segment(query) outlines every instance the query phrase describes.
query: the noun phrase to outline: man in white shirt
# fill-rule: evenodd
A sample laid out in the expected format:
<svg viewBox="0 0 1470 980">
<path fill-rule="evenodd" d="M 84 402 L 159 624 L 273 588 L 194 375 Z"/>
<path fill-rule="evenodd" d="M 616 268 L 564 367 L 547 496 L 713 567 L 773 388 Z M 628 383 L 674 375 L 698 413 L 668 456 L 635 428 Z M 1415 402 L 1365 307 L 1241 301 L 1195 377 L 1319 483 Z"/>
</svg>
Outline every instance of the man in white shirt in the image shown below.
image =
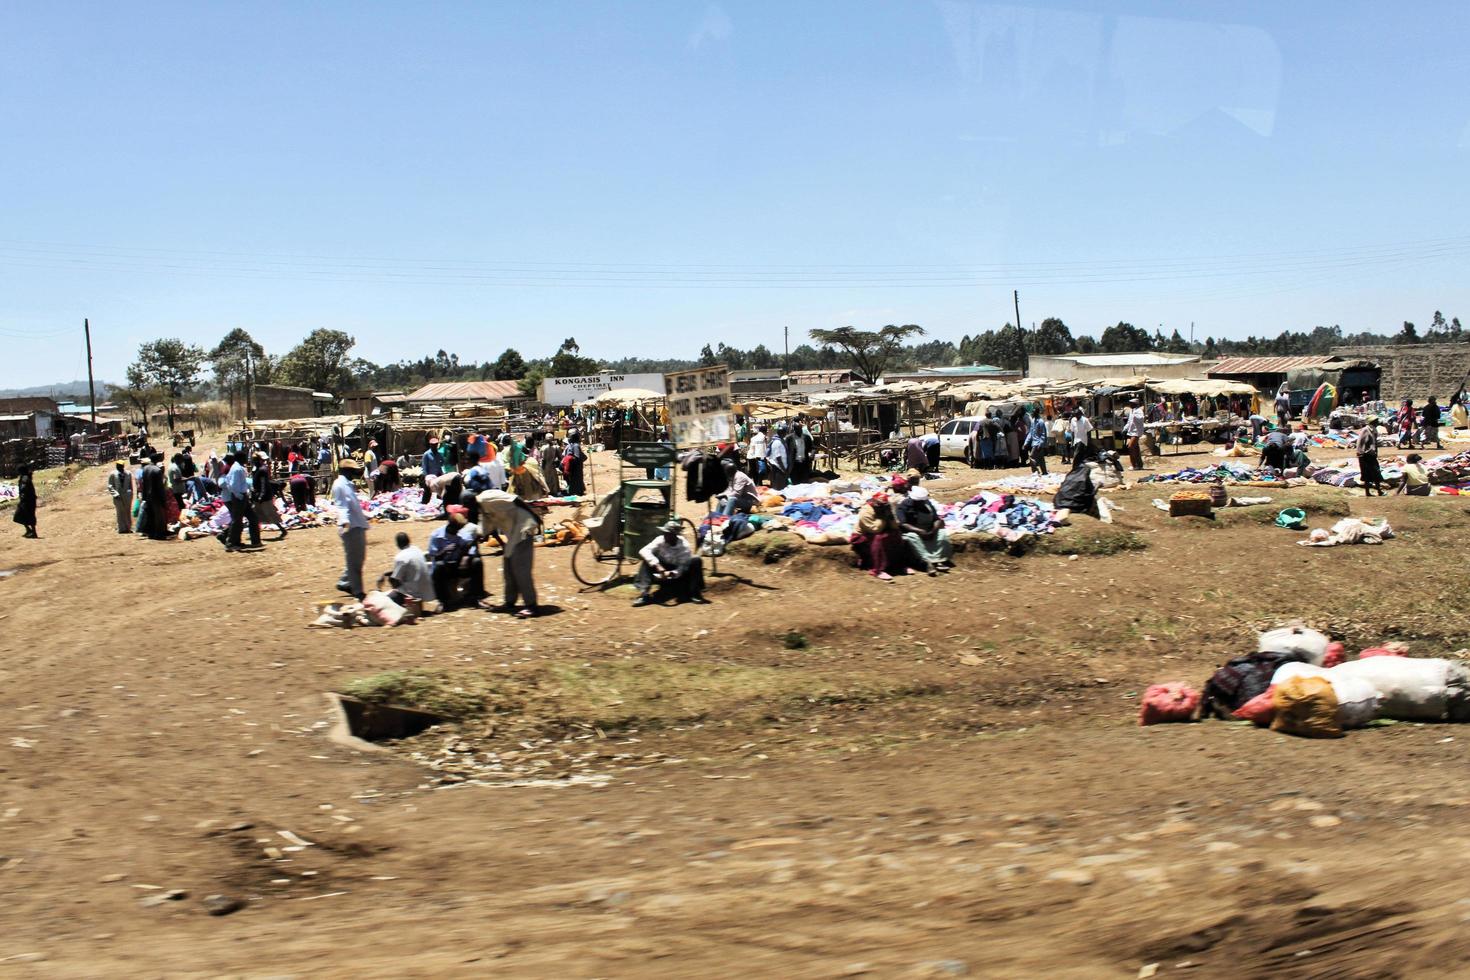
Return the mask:
<svg viewBox="0 0 1470 980">
<path fill-rule="evenodd" d="M 721 462 L 722 469 L 727 479 L 727 488 L 724 501 L 717 512 L 728 517 L 736 513 L 751 513 L 758 503 L 757 485 L 751 477 L 739 469 L 733 459 L 726 457 Z"/>
<path fill-rule="evenodd" d="M 1130 465 L 1133 470 L 1143 470 L 1143 464 L 1141 448 L 1141 439 L 1145 431 L 1145 417 L 1139 399 L 1132 399 L 1129 403 L 1129 411 L 1125 426 L 1125 433 L 1130 461 Z"/>
<path fill-rule="evenodd" d="M 757 482 L 761 480 L 765 471 L 768 443 L 767 426 L 761 424 L 750 437 L 746 455 L 751 477 Z"/>
<path fill-rule="evenodd" d="M 394 540 L 398 549 L 393 566 L 386 576 L 393 588 L 389 595 L 396 603 L 403 604 L 406 598 L 416 599 L 422 602 L 432 602 L 437 598 L 428 563 L 422 550 L 412 545 L 410 536 L 405 532 L 398 532 Z"/>
<path fill-rule="evenodd" d="M 362 509 L 353 481 L 362 471 L 361 464 L 348 457 L 340 462 L 338 475 L 331 488 L 332 501 L 338 512 L 338 525 L 344 553 L 344 571 L 336 586 L 338 590 L 349 594 L 360 600 L 365 596 L 362 580 L 366 551 L 366 531 L 370 523 Z"/>
<path fill-rule="evenodd" d="M 673 598 L 678 602 L 688 601 L 702 604 L 708 602 L 703 596 L 704 583 L 701 560 L 681 534 L 683 524 L 677 520 L 671 520 L 660 528 L 662 533 L 639 552 L 641 563 L 634 582 L 640 594 L 632 605 L 643 606 Z M 650 595 L 656 585 L 658 589 L 656 597 Z"/>
<path fill-rule="evenodd" d="M 1071 423 L 1072 443 L 1072 454 L 1075 462 L 1094 457 L 1095 453 L 1090 444 L 1090 435 L 1094 428 L 1090 420 L 1080 408 L 1074 410 L 1073 418 Z"/>
<path fill-rule="evenodd" d="M 535 616 L 539 609 L 533 575 L 534 541 L 542 532 L 542 521 L 539 513 L 520 497 L 504 491 L 489 490 L 477 497 L 482 538 L 498 537 L 502 542 L 502 565 L 505 594 L 504 604 L 491 611 L 512 613 L 521 619 Z M 518 600 L 524 600 L 524 608 L 516 609 Z"/>
</svg>

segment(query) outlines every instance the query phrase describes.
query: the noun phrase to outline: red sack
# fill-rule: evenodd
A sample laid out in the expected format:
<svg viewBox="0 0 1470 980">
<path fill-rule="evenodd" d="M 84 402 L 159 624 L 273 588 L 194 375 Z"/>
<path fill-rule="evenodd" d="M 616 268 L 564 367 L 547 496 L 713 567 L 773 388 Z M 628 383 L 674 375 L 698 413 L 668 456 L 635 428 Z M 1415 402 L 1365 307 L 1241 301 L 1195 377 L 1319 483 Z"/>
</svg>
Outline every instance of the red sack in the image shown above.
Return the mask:
<svg viewBox="0 0 1470 980">
<path fill-rule="evenodd" d="M 1180 681 L 1149 686 L 1145 692 L 1140 705 L 1139 726 L 1175 722 L 1189 722 L 1197 719 L 1201 700 L 1200 694 Z"/>
<path fill-rule="evenodd" d="M 1275 708 L 1273 698 L 1274 684 L 1264 692 L 1247 702 L 1234 712 L 1231 716 L 1237 719 L 1250 721 L 1261 727 L 1269 727 L 1275 716 Z"/>
<path fill-rule="evenodd" d="M 1401 652 L 1385 647 L 1375 647 L 1362 650 L 1358 659 L 1367 659 L 1375 657 L 1391 657 L 1404 656 Z"/>
<path fill-rule="evenodd" d="M 1328 668 L 1336 666 L 1345 661 L 1345 645 L 1340 642 L 1334 641 L 1328 643 L 1324 654 L 1324 658 L 1321 666 Z"/>
</svg>

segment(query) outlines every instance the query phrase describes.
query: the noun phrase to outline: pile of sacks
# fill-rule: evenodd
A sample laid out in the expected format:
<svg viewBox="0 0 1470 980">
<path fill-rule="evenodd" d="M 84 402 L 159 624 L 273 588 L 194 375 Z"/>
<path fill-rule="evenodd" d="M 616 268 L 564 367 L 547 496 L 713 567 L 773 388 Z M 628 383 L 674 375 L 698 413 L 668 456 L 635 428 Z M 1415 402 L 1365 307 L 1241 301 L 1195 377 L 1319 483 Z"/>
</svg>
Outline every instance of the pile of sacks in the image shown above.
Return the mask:
<svg viewBox="0 0 1470 980">
<path fill-rule="evenodd" d="M 1470 722 L 1470 666 L 1455 660 L 1408 657 L 1405 645 L 1393 643 L 1363 650 L 1355 660 L 1346 660 L 1344 647 L 1316 630 L 1293 625 L 1260 634 L 1257 652 L 1233 659 L 1215 672 L 1198 695 L 1181 683 L 1154 685 L 1146 691 L 1140 713 L 1140 724 L 1195 720 L 1202 716 L 1244 720 L 1285 733 L 1308 737 L 1341 737 L 1347 729 L 1363 727 L 1378 719 L 1424 722 Z"/>
</svg>

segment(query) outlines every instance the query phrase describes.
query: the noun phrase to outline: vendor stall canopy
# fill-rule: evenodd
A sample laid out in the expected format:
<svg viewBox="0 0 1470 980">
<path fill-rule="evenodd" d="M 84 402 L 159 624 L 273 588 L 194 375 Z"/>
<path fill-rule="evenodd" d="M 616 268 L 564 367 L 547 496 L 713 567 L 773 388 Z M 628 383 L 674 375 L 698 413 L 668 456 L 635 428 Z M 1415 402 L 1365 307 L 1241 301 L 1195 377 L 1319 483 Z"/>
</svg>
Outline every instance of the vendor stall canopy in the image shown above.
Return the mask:
<svg viewBox="0 0 1470 980">
<path fill-rule="evenodd" d="M 608 391 L 594 398 L 578 403 L 582 405 L 592 405 L 598 407 L 629 407 L 651 402 L 663 401 L 666 397 L 664 393 L 641 388 L 622 388 Z"/>
<path fill-rule="evenodd" d="M 1257 389 L 1248 383 L 1215 379 L 1191 378 L 1187 379 L 1171 379 L 1148 383 L 1144 386 L 1151 392 L 1168 395 L 1192 395 L 1200 397 L 1218 397 L 1232 395 L 1253 395 Z"/>
</svg>

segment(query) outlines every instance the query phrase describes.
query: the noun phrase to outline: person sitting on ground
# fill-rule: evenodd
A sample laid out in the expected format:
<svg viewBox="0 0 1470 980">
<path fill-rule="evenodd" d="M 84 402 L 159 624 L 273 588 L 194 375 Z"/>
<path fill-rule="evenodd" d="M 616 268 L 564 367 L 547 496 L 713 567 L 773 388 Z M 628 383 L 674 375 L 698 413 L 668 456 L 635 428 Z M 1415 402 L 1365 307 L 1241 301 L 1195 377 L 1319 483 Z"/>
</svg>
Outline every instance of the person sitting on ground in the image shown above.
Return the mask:
<svg viewBox="0 0 1470 980">
<path fill-rule="evenodd" d="M 436 601 L 436 593 L 428 563 L 422 550 L 412 545 L 409 533 L 399 531 L 394 538 L 398 549 L 393 566 L 379 581 L 380 588 L 384 577 L 391 586 L 390 598 L 400 605 L 406 605 L 411 599 L 423 603 Z"/>
<path fill-rule="evenodd" d="M 897 505 L 896 516 L 903 533 L 903 538 L 928 574 L 932 576 L 948 571 L 953 567 L 952 558 L 953 550 L 948 534 L 926 488 L 915 485 Z"/>
<path fill-rule="evenodd" d="M 724 457 L 720 464 L 728 484 L 727 489 L 723 495 L 724 499 L 717 512 L 727 517 L 739 513 L 750 514 L 758 504 L 758 495 L 755 481 L 746 473 L 742 471 L 733 457 Z"/>
<path fill-rule="evenodd" d="M 905 549 L 901 530 L 886 494 L 876 493 L 859 510 L 855 532 L 848 541 L 859 559 L 859 567 L 881 581 L 890 581 L 894 574 L 907 574 L 907 564 L 903 555 Z"/>
<path fill-rule="evenodd" d="M 1422 461 L 1422 455 L 1416 454 L 1408 454 L 1406 463 L 1402 468 L 1402 474 L 1395 484 L 1394 495 L 1403 494 L 1418 496 L 1428 496 L 1432 494 L 1432 488 L 1430 484 L 1428 472 Z"/>
<path fill-rule="evenodd" d="M 705 603 L 702 559 L 696 554 L 682 535 L 683 523 L 673 519 L 661 527 L 661 534 L 639 551 L 641 563 L 634 582 L 640 593 L 632 605 L 641 606 L 664 602 L 671 597 L 677 602 Z"/>
<path fill-rule="evenodd" d="M 479 537 L 478 528 L 468 522 L 468 509 L 458 504 L 450 504 L 446 509 L 446 522 L 435 529 L 428 538 L 428 556 L 434 593 L 445 611 L 481 605 L 487 597 L 484 585 L 483 565 L 478 546 Z"/>
</svg>

